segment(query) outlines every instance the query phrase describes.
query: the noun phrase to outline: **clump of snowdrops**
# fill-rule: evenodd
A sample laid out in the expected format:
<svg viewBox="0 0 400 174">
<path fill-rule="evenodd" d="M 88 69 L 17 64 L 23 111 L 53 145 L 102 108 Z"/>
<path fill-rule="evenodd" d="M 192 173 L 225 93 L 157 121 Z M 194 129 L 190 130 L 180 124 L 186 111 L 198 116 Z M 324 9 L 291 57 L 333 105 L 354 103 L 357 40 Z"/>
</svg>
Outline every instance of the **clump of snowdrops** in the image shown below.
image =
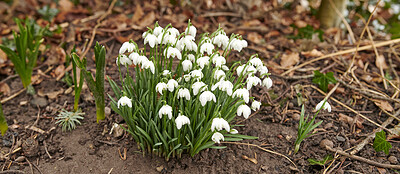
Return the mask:
<svg viewBox="0 0 400 174">
<path fill-rule="evenodd" d="M 240 51 L 247 46 L 247 42 L 240 35 L 232 34 L 229 38 L 221 27 L 211 34 L 205 33 L 196 39 L 196 28 L 189 22 L 185 31 L 181 33 L 169 24 L 164 29 L 156 23 L 154 27 L 143 33 L 144 43 L 144 48 L 139 48 L 135 41 L 124 42 L 119 51 L 119 55 L 116 60 L 120 73 L 121 85 L 110 79 L 109 80 L 117 100 L 112 98 L 111 106 L 114 111 L 123 117 L 128 126 L 128 130 L 143 151 L 163 156 L 168 160 L 172 156 L 180 157 L 182 153 L 188 153 L 192 156 L 207 148 L 221 149 L 226 147 L 215 144 L 225 141 L 239 141 L 245 139 L 253 139 L 258 138 L 239 134 L 235 127 L 241 125 L 232 125 L 234 118 L 240 116 L 246 119 L 250 116 L 251 112 L 260 109 L 261 103 L 251 96 L 251 90 L 254 86 L 261 85 L 268 88 L 272 87 L 272 81 L 269 77 L 268 69 L 257 55 L 251 56 L 247 62 L 237 62 L 228 68 L 226 59 L 231 51 Z M 126 72 L 120 70 L 126 68 Z"/>
</svg>

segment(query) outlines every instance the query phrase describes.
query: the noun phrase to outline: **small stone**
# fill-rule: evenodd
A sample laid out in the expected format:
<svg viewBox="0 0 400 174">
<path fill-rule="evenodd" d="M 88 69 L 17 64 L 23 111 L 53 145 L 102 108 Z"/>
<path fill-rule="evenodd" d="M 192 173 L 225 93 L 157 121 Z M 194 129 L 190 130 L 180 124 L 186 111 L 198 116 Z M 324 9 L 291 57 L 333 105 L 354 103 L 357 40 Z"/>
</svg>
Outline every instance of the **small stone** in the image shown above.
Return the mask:
<svg viewBox="0 0 400 174">
<path fill-rule="evenodd" d="M 398 162 L 397 158 L 394 156 L 390 156 L 388 159 L 388 161 L 392 164 L 397 164 Z"/>
<path fill-rule="evenodd" d="M 350 139 L 349 142 L 351 145 L 354 145 L 358 142 L 354 139 Z"/>
<path fill-rule="evenodd" d="M 332 123 L 327 123 L 326 125 L 325 123 L 324 129 L 328 130 L 329 129 L 334 126 L 333 125 Z"/>
<path fill-rule="evenodd" d="M 295 121 L 299 121 L 300 119 L 300 114 L 296 113 L 292 115 L 292 119 Z"/>
<path fill-rule="evenodd" d="M 156 167 L 156 170 L 159 172 L 163 172 L 161 171 L 165 170 L 164 166 L 162 165 L 158 167 Z"/>
<path fill-rule="evenodd" d="M 340 136 L 336 136 L 336 139 L 341 142 L 344 142 L 346 139 L 344 137 Z"/>
<path fill-rule="evenodd" d="M 320 143 L 320 147 L 324 149 L 325 149 L 326 146 L 328 146 L 332 148 L 333 148 L 333 142 L 332 141 L 327 139 L 323 139 Z"/>
<path fill-rule="evenodd" d="M 124 133 L 123 127 L 122 129 L 121 126 L 118 125 L 114 127 L 113 132 L 113 136 L 117 138 L 122 136 Z"/>
<path fill-rule="evenodd" d="M 111 114 L 111 108 L 109 107 L 105 107 L 105 116 L 110 116 Z"/>
<path fill-rule="evenodd" d="M 46 100 L 44 97 L 37 97 L 37 96 L 33 98 L 30 103 L 35 106 L 38 106 L 42 108 L 47 106 L 48 104 L 47 98 Z"/>
<path fill-rule="evenodd" d="M 294 105 L 291 101 L 288 106 L 289 108 L 293 108 L 294 106 Z"/>
</svg>

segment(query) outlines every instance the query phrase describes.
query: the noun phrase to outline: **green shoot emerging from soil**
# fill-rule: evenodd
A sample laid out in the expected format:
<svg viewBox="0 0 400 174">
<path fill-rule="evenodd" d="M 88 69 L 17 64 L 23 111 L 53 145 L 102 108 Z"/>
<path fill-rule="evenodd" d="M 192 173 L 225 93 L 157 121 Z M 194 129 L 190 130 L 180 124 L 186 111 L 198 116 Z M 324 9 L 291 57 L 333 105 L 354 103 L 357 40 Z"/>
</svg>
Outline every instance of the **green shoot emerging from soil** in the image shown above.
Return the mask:
<svg viewBox="0 0 400 174">
<path fill-rule="evenodd" d="M 317 112 L 314 116 L 309 122 L 308 120 L 309 116 L 308 114 L 306 118 L 304 117 L 305 113 L 305 109 L 303 104 L 302 107 L 300 117 L 298 130 L 298 134 L 297 138 L 295 142 L 295 149 L 294 153 L 297 153 L 300 147 L 301 142 L 306 138 L 312 135 L 312 133 L 311 132 L 323 122 L 321 121 L 320 121 L 314 124 L 315 120 L 316 117 L 320 110 L 325 109 L 331 110 L 330 109 L 330 105 L 325 101 L 321 102 L 321 103 L 317 105 Z M 319 105 L 322 103 L 322 106 Z M 329 105 L 329 108 L 326 107 Z"/>
<path fill-rule="evenodd" d="M 14 65 L 15 71 L 20 77 L 23 84 L 24 88 L 27 88 L 27 91 L 30 95 L 35 93 L 34 89 L 31 84 L 31 78 L 33 69 L 36 65 L 36 63 L 39 53 L 39 47 L 43 40 L 43 34 L 47 28 L 35 28 L 38 26 L 33 24 L 35 23 L 26 18 L 24 26 L 19 19 L 14 19 L 19 28 L 20 33 L 17 34 L 15 31 L 13 31 L 14 41 L 16 45 L 16 52 L 9 48 L 3 45 L 0 45 L 0 49 L 4 51 L 10 59 Z"/>
<path fill-rule="evenodd" d="M 324 166 L 328 162 L 334 159 L 332 156 L 333 155 L 327 154 L 329 155 L 325 156 L 323 160 L 318 160 L 310 158 L 306 160 L 312 165 L 317 165 Z"/>
<path fill-rule="evenodd" d="M 387 155 L 389 154 L 389 150 L 393 147 L 392 146 L 388 141 L 387 143 L 386 136 L 386 132 L 382 130 L 383 131 L 377 132 L 376 132 L 374 141 L 373 146 L 376 152 L 385 151 L 383 152 Z"/>
<path fill-rule="evenodd" d="M 83 85 L 84 75 L 83 76 L 84 71 L 79 71 L 79 78 L 78 80 L 78 75 L 77 66 L 75 62 L 76 61 L 71 61 L 72 63 L 73 78 L 74 90 L 74 111 L 77 111 L 82 88 Z M 75 47 L 71 52 L 70 58 L 71 57 L 72 59 L 73 55 L 71 54 L 75 53 Z"/>
<path fill-rule="evenodd" d="M 59 115 L 54 119 L 58 120 L 56 122 L 56 124 L 58 124 L 62 127 L 62 131 L 66 131 L 66 130 L 70 131 L 76 128 L 76 125 L 79 124 L 80 126 L 81 122 L 80 123 L 79 119 L 83 119 L 85 118 L 81 116 L 85 115 L 79 110 L 75 112 L 70 112 L 63 109 L 62 110 Z"/>
<path fill-rule="evenodd" d="M 97 43 L 94 49 L 95 54 L 96 72 L 95 79 L 93 79 L 92 74 L 91 72 L 86 70 L 87 64 L 86 57 L 85 57 L 81 60 L 78 55 L 77 56 L 74 52 L 72 55 L 73 60 L 76 65 L 81 71 L 81 76 L 82 78 L 82 74 L 85 79 L 90 91 L 92 92 L 95 99 L 96 107 L 97 122 L 99 122 L 99 120 L 104 120 L 105 118 L 105 103 L 104 84 L 105 62 L 105 48 Z M 76 79 L 75 77 L 74 83 L 77 84 Z M 79 100 L 79 98 L 75 98 L 75 100 Z"/>
<path fill-rule="evenodd" d="M 4 116 L 3 110 L 1 102 L 0 103 L 0 131 L 2 136 L 4 136 L 4 135 L 8 129 L 8 125 Z"/>
</svg>

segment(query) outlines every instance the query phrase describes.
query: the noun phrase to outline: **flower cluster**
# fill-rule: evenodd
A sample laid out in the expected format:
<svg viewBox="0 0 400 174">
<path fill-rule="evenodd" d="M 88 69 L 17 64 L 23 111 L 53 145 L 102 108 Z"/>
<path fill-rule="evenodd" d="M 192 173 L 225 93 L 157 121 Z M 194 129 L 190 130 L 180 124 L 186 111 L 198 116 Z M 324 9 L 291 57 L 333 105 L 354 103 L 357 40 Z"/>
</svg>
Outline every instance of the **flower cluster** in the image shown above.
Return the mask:
<svg viewBox="0 0 400 174">
<path fill-rule="evenodd" d="M 257 55 L 252 55 L 248 62 L 238 62 L 228 67 L 226 59 L 232 50 L 240 52 L 247 47 L 247 42 L 240 35 L 232 34 L 229 38 L 221 27 L 211 34 L 205 33 L 196 41 L 197 28 L 189 22 L 188 27 L 182 33 L 169 25 L 163 28 L 156 23 L 154 29 L 150 29 L 143 34 L 145 48 L 139 49 L 136 43 L 132 41 L 123 43 L 116 61 L 118 66 L 122 65 L 128 68 L 124 79 L 121 75 L 122 89 L 114 81 L 110 80 L 111 85 L 118 100 L 112 103 L 113 109 L 125 119 L 133 136 L 143 149 L 156 152 L 168 158 L 172 155 L 179 155 L 183 152 L 188 152 L 193 155 L 204 149 L 213 147 L 214 143 L 219 143 L 227 139 L 241 140 L 255 138 L 239 134 L 230 123 L 236 116 L 242 116 L 247 119 L 253 111 L 259 110 L 262 104 L 250 95 L 254 86 L 270 88 L 273 82 L 269 77 L 268 69 Z M 129 73 L 130 69 L 134 69 L 136 73 Z"/>
</svg>

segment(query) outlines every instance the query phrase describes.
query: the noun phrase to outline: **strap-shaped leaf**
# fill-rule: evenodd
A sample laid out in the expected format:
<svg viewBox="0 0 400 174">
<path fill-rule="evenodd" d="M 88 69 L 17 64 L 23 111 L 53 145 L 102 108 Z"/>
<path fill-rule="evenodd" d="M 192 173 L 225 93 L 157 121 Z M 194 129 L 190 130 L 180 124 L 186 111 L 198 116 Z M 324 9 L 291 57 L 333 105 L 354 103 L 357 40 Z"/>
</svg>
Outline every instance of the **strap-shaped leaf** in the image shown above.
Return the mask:
<svg viewBox="0 0 400 174">
<path fill-rule="evenodd" d="M 8 126 L 4 116 L 2 106 L 0 102 L 0 131 L 3 137 L 6 132 L 8 128 Z"/>
</svg>

